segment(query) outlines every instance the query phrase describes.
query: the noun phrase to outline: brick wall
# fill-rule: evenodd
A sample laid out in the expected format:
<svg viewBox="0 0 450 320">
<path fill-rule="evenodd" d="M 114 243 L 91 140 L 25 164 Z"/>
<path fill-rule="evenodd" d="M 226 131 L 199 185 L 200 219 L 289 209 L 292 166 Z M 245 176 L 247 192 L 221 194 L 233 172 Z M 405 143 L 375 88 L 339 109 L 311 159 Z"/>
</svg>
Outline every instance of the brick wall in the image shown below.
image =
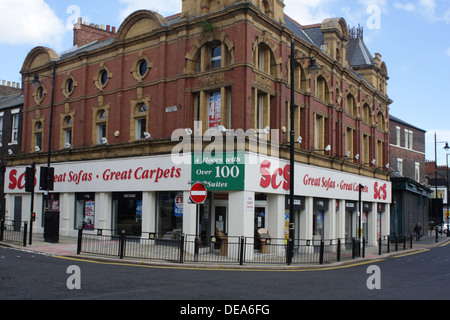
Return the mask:
<svg viewBox="0 0 450 320">
<path fill-rule="evenodd" d="M 425 132 L 423 130 L 407 124 L 401 121 L 397 121 L 391 117 L 390 122 L 390 164 L 391 168 L 398 171 L 398 159 L 403 159 L 403 176 L 415 180 L 415 171 L 416 163 L 419 163 L 420 167 L 420 183 L 426 183 L 425 156 Z M 413 140 L 412 149 L 411 149 L 405 145 L 405 129 L 412 132 L 413 136 Z M 397 128 L 400 128 L 400 145 L 397 144 Z"/>
<path fill-rule="evenodd" d="M 111 36 L 115 35 L 115 27 L 111 28 L 108 24 L 104 30 L 102 25 L 101 27 L 93 24 L 86 24 L 82 22 L 82 18 L 79 18 L 77 22 L 74 27 L 74 32 L 73 45 L 80 47 Z"/>
</svg>

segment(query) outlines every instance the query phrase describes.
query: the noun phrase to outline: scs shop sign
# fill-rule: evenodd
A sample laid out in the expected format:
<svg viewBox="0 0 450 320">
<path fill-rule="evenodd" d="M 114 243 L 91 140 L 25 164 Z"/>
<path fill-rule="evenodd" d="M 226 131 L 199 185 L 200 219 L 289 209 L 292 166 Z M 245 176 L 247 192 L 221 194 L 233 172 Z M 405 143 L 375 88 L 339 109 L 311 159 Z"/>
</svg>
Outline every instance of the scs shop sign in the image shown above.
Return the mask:
<svg viewBox="0 0 450 320">
<path fill-rule="evenodd" d="M 309 166 L 297 165 L 295 182 L 302 194 L 317 197 L 326 197 L 340 199 L 357 199 L 360 191 L 364 197 L 363 201 L 379 201 L 386 202 L 390 201 L 390 185 L 386 182 L 352 174 L 340 172 L 332 172 L 318 168 Z M 284 164 L 280 166 L 278 161 L 265 160 L 261 162 L 259 169 L 259 187 L 266 190 L 271 190 L 275 192 L 282 192 L 290 190 L 290 183 L 291 172 L 289 164 Z"/>
<path fill-rule="evenodd" d="M 261 163 L 260 170 L 261 175 L 260 186 L 263 188 L 268 188 L 270 185 L 274 190 L 281 188 L 285 190 L 290 190 L 290 165 L 287 165 L 283 168 L 276 168 L 272 174 L 269 170 L 271 166 L 271 161 L 265 160 Z"/>
<path fill-rule="evenodd" d="M 377 200 L 386 200 L 387 196 L 387 184 L 385 183 L 379 187 L 378 182 L 375 182 L 374 185 L 374 199 Z"/>
<path fill-rule="evenodd" d="M 21 173 L 19 173 L 16 169 L 12 169 L 9 174 L 9 182 L 8 187 L 10 190 L 19 189 L 21 190 L 25 188 L 25 180 L 26 172 L 24 171 Z M 35 180 L 35 186 L 36 184 L 36 178 Z"/>
</svg>

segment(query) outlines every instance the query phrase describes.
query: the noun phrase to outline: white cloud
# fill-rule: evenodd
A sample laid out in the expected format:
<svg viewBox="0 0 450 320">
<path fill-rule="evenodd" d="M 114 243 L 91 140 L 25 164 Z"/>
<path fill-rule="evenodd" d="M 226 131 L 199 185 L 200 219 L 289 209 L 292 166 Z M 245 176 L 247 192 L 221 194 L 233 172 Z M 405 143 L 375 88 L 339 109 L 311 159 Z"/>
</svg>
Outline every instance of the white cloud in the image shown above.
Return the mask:
<svg viewBox="0 0 450 320">
<path fill-rule="evenodd" d="M 33 45 L 48 45 L 58 47 L 62 40 L 63 35 L 66 30 L 64 22 L 60 20 L 44 0 L 24 0 L 20 1 L 14 0 L 0 0 L 0 31 L 0 43 L 18 45 L 22 44 Z"/>
<path fill-rule="evenodd" d="M 450 58 L 450 49 L 449 47 L 446 51 L 446 53 Z"/>
<path fill-rule="evenodd" d="M 120 10 L 118 19 L 121 23 L 125 19 L 132 13 L 138 10 L 145 9 L 154 11 L 160 14 L 165 17 L 174 14 L 181 12 L 181 0 L 167 0 L 163 1 L 157 0 L 119 0 L 119 2 L 125 6 L 125 7 Z"/>
<path fill-rule="evenodd" d="M 437 21 L 439 20 L 436 15 L 436 4 L 434 0 L 419 0 L 419 3 L 420 11 L 428 20 L 433 21 Z"/>
<path fill-rule="evenodd" d="M 320 23 L 326 18 L 335 17 L 335 15 L 329 11 L 330 5 L 333 1 L 331 0 L 285 0 L 285 7 L 284 12 L 290 17 L 295 20 L 299 23 L 303 25 L 307 25 L 311 24 Z"/>
<path fill-rule="evenodd" d="M 403 3 L 395 2 L 394 5 L 395 8 L 398 9 L 403 10 L 408 12 L 412 12 L 416 10 L 416 5 L 412 3 Z"/>
</svg>

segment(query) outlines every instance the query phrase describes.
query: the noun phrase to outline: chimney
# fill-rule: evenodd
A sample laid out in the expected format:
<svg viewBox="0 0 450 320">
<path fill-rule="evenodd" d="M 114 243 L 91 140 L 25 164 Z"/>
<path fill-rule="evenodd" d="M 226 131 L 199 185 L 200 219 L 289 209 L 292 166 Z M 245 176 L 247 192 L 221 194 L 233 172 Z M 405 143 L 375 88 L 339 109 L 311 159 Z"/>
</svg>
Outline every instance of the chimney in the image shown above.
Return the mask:
<svg viewBox="0 0 450 320">
<path fill-rule="evenodd" d="M 115 28 L 114 26 L 110 32 L 108 25 L 105 31 L 104 25 L 99 26 L 99 25 L 90 24 L 83 22 L 82 18 L 78 18 L 77 22 L 74 26 L 74 32 L 73 45 L 76 46 L 81 47 L 94 42 L 100 40 L 111 37 L 115 34 Z"/>
</svg>

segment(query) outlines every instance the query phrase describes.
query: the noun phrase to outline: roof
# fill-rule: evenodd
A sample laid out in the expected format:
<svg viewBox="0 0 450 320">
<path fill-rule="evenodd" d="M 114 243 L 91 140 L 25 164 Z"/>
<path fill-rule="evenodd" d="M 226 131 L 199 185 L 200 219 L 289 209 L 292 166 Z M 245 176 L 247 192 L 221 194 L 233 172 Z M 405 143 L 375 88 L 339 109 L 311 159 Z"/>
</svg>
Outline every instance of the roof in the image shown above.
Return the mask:
<svg viewBox="0 0 450 320">
<path fill-rule="evenodd" d="M 419 130 L 423 132 L 426 132 L 426 130 L 424 130 L 408 123 L 396 117 L 391 114 L 389 116 L 390 122 L 394 122 Z"/>
<path fill-rule="evenodd" d="M 365 45 L 361 38 L 357 38 L 351 40 L 347 43 L 346 50 L 347 59 L 350 66 L 354 67 L 359 66 L 374 65 L 374 60 L 370 52 Z"/>
<path fill-rule="evenodd" d="M 297 22 L 286 15 L 285 16 L 285 23 L 287 28 L 291 30 L 294 34 L 305 41 L 310 44 L 317 45 L 314 41 L 315 40 L 311 39 L 302 27 L 302 26 L 297 23 Z"/>
<path fill-rule="evenodd" d="M 22 106 L 24 102 L 24 97 L 23 93 L 18 93 L 20 94 L 11 95 L 3 97 L 0 98 L 0 109 L 4 109 Z"/>
</svg>

